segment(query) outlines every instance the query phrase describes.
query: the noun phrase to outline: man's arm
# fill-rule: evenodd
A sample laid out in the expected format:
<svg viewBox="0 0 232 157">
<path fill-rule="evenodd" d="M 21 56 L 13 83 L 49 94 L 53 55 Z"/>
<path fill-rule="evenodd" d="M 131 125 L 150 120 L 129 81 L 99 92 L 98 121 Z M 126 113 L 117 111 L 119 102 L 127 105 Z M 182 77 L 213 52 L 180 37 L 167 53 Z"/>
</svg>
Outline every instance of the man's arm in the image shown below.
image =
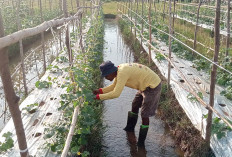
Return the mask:
<svg viewBox="0 0 232 157">
<path fill-rule="evenodd" d="M 103 94 L 99 94 L 97 98 L 101 100 L 104 100 L 111 99 L 119 97 L 128 79 L 128 76 L 126 75 L 122 75 L 118 74 L 117 80 L 115 80 L 116 83 L 114 89 L 111 91 L 107 93 Z"/>
<path fill-rule="evenodd" d="M 102 88 L 100 88 L 101 92 L 100 94 L 107 93 L 113 91 L 115 87 L 117 81 L 116 78 L 115 78 L 113 83 L 110 85 L 106 87 Z"/>
</svg>

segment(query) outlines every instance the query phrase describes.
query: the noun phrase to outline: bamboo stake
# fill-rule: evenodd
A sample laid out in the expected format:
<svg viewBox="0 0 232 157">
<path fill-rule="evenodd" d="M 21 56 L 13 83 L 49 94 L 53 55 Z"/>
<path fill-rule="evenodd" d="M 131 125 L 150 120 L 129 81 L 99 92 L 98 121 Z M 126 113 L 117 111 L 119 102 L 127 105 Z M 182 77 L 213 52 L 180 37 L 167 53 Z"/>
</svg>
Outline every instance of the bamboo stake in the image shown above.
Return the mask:
<svg viewBox="0 0 232 157">
<path fill-rule="evenodd" d="M 228 11 L 227 14 L 227 33 L 226 48 L 226 57 L 227 57 L 229 52 L 230 38 L 230 9 L 231 11 L 230 4 L 230 0 L 228 0 L 227 11 Z"/>
<path fill-rule="evenodd" d="M 35 66 L 36 64 L 36 70 L 38 79 L 39 81 L 40 75 L 39 74 L 37 62 L 36 57 L 35 51 L 33 57 L 34 55 Z"/>
<path fill-rule="evenodd" d="M 79 8 L 80 7 L 80 3 L 79 0 L 76 0 L 77 12 Z"/>
<path fill-rule="evenodd" d="M 75 126 L 77 122 L 77 118 L 79 113 L 78 110 L 79 112 L 79 107 L 77 107 L 79 106 L 75 107 L 73 115 L 71 124 L 70 128 L 65 144 L 61 157 L 66 157 L 68 153 L 72 139 L 74 132 Z"/>
<path fill-rule="evenodd" d="M 166 0 L 164 1 L 163 14 L 163 20 L 164 22 L 165 14 L 165 8 Z"/>
<path fill-rule="evenodd" d="M 149 2 L 149 16 L 148 14 L 149 22 L 149 40 L 151 44 L 151 6 L 152 4 L 151 0 Z M 149 65 L 151 65 L 151 45 L 149 45 Z"/>
<path fill-rule="evenodd" d="M 143 19 L 144 13 L 144 0 L 142 0 L 142 17 Z M 142 34 L 143 34 L 144 27 L 144 23 L 142 19 Z M 143 41 L 143 40 L 141 36 L 141 46 Z"/>
<path fill-rule="evenodd" d="M 82 39 L 82 14 L 80 14 L 80 18 L 79 27 L 80 31 L 79 29 L 80 33 L 80 42 L 79 42 L 81 49 L 82 53 L 84 53 L 84 49 Z"/>
<path fill-rule="evenodd" d="M 3 85 L 4 92 L 9 108 L 13 121 L 15 127 L 17 138 L 18 143 L 21 157 L 27 157 L 29 154 L 27 146 L 26 138 L 25 134 L 22 120 L 21 115 L 21 110 L 20 112 L 18 103 L 20 98 L 17 96 L 16 95 L 14 90 L 12 81 L 9 68 L 9 62 L 7 50 L 5 47 L 4 49 L 0 49 L 0 73 Z M 0 37 L 3 37 L 4 35 L 3 21 L 2 19 L 1 12 L 1 8 L 0 10 Z"/>
<path fill-rule="evenodd" d="M 23 47 L 22 40 L 19 41 L 20 51 L 21 65 L 23 77 L 23 81 L 25 94 L 27 97 L 28 93 L 28 90 L 26 80 L 25 67 L 24 60 Z M 21 23 L 19 15 L 20 7 L 21 0 L 18 0 L 17 5 L 17 20 L 18 30 L 21 30 Z"/>
<path fill-rule="evenodd" d="M 172 34 L 174 34 L 175 30 L 174 31 L 175 26 L 174 28 L 175 21 L 175 17 L 176 5 L 176 0 L 174 0 L 174 5 L 173 18 L 173 22 L 172 26 L 173 30 Z"/>
<path fill-rule="evenodd" d="M 70 36 L 69 29 L 69 25 L 67 25 L 66 32 L 66 34 L 65 41 L 68 52 L 69 59 L 69 63 L 71 66 L 72 62 L 72 51 L 70 47 Z M 64 15 L 66 19 L 68 17 L 67 2 L 66 0 L 63 0 L 63 3 Z"/>
<path fill-rule="evenodd" d="M 171 11 L 172 8 L 171 7 L 172 3 L 171 5 L 171 0 L 169 0 L 169 60 L 171 60 L 171 43 L 172 29 L 172 18 L 171 13 L 172 9 Z M 169 61 L 168 68 L 168 89 L 170 89 L 170 83 L 171 69 L 171 64 Z"/>
<path fill-rule="evenodd" d="M 46 70 L 46 60 L 45 47 L 44 36 L 44 32 L 45 31 L 41 32 L 41 42 L 42 46 L 43 58 L 43 67 L 45 73 Z M 41 0 L 40 1 L 40 8 L 41 20 L 41 24 L 44 20 L 43 17 L 42 2 Z M 46 7 L 46 2 L 45 5 Z"/>
<path fill-rule="evenodd" d="M 202 0 L 199 0 L 199 3 L 197 11 L 197 19 L 195 28 L 194 37 L 193 49 L 196 50 L 196 42 L 198 27 L 199 13 L 201 4 L 202 2 Z M 192 55 L 194 55 L 194 52 L 192 52 Z"/>
<path fill-rule="evenodd" d="M 74 12 L 73 5 L 73 1 L 71 0 L 72 13 Z"/>
<path fill-rule="evenodd" d="M 137 24 L 137 20 L 138 8 L 138 0 L 136 0 L 136 4 L 137 2 L 136 6 L 136 10 L 135 21 L 136 26 Z M 136 36 L 136 29 L 134 30 L 135 32 L 135 38 Z"/>
<path fill-rule="evenodd" d="M 220 10 L 221 0 L 217 0 L 216 3 L 216 9 L 215 22 L 214 27 L 215 31 L 215 45 L 214 62 L 218 63 L 218 57 L 220 45 L 220 20 Z M 214 104 L 215 86 L 217 70 L 217 66 L 213 64 L 211 74 L 210 92 L 210 97 L 209 104 L 213 109 Z M 209 149 L 210 147 L 210 139 L 211 135 L 212 119 L 213 112 L 210 109 L 208 113 L 208 114 L 206 130 L 206 145 Z"/>
<path fill-rule="evenodd" d="M 132 0 L 130 0 L 130 8 L 131 12 L 130 10 L 131 17 L 131 21 L 133 17 L 132 16 Z M 132 31 L 132 21 L 131 23 L 131 33 Z"/>
<path fill-rule="evenodd" d="M 60 13 L 61 15 L 63 11 L 62 8 L 62 0 L 59 0 L 59 5 L 60 11 L 59 9 Z"/>
</svg>

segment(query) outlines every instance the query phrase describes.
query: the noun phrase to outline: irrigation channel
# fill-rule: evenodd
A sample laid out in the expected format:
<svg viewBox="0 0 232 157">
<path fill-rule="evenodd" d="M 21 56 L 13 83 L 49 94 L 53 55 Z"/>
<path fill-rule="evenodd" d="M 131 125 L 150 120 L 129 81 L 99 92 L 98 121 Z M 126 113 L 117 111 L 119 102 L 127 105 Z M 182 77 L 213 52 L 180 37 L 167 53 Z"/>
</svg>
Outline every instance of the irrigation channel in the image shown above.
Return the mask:
<svg viewBox="0 0 232 157">
<path fill-rule="evenodd" d="M 168 129 L 165 125 L 159 118 L 158 114 L 154 117 L 150 117 L 150 126 L 147 137 L 146 142 L 146 149 L 138 149 L 135 142 L 135 138 L 138 138 L 139 131 L 139 127 L 141 124 L 141 118 L 139 115 L 139 119 L 135 129 L 135 137 L 133 133 L 126 133 L 123 129 L 126 124 L 128 111 L 131 110 L 131 104 L 136 93 L 136 90 L 125 87 L 122 93 L 119 98 L 111 100 L 104 101 L 105 107 L 104 122 L 107 127 L 106 131 L 103 137 L 104 152 L 106 152 L 107 156 L 112 157 L 118 156 L 123 157 L 123 156 L 142 157 L 146 156 L 150 157 L 159 156 L 168 156 L 172 157 L 177 156 L 181 156 L 180 148 L 176 147 L 174 141 L 169 133 Z M 121 34 L 116 20 L 105 19 L 105 34 L 104 38 L 105 42 L 104 47 L 104 60 L 110 60 L 116 65 L 127 62 L 133 62 L 134 58 L 129 46 L 125 43 Z M 112 83 L 112 82 L 105 80 L 104 83 L 104 87 Z"/>
<path fill-rule="evenodd" d="M 43 74 L 44 73 L 43 64 L 43 52 L 41 43 L 41 39 L 39 39 L 34 42 L 29 44 L 29 45 L 24 47 L 25 64 L 25 68 L 27 85 L 29 92 L 33 90 L 35 88 L 35 84 L 40 78 Z M 53 60 L 57 57 L 63 48 L 64 46 L 64 34 L 61 29 L 54 29 L 54 30 L 46 32 L 45 35 L 45 45 L 46 65 L 47 67 L 51 64 Z M 12 78 L 17 95 L 22 99 L 23 97 L 23 90 L 24 92 L 22 77 L 22 72 L 21 68 L 20 63 L 21 62 L 20 55 L 16 56 L 10 60 L 10 68 L 12 76 Z M 2 130 L 7 122 L 11 117 L 11 116 L 8 109 L 7 108 L 8 106 L 4 97 L 4 93 L 1 80 L 0 81 L 0 131 Z M 57 37 L 58 39 L 60 35 L 62 41 L 58 43 Z M 70 30 L 74 29 L 72 28 L 74 27 L 70 26 Z"/>
</svg>

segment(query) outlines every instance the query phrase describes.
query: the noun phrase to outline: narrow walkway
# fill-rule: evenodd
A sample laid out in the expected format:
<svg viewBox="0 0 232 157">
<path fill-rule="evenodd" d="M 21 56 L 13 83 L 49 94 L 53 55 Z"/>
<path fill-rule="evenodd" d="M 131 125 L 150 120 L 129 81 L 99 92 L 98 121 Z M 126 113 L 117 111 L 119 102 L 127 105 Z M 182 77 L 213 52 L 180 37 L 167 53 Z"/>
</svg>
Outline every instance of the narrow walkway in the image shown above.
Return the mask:
<svg viewBox="0 0 232 157">
<path fill-rule="evenodd" d="M 134 141 L 133 134 L 127 134 L 123 129 L 126 124 L 128 111 L 131 110 L 131 104 L 135 95 L 136 91 L 127 87 L 125 87 L 120 97 L 116 99 L 104 101 L 105 105 L 104 122 L 107 126 L 107 129 L 104 135 L 103 143 L 104 147 L 104 151 L 108 157 L 126 157 L 130 156 L 135 157 L 159 157 L 173 157 L 177 156 L 177 149 L 175 149 L 175 145 L 173 140 L 165 127 L 165 124 L 160 120 L 158 116 L 152 117 L 150 119 L 150 127 L 148 132 L 148 136 L 145 144 L 146 146 L 145 150 L 137 148 L 136 144 L 131 144 L 131 141 Z M 111 60 L 116 66 L 122 63 L 129 62 L 133 62 L 133 55 L 128 47 L 124 42 L 120 33 L 119 28 L 116 22 L 117 21 L 107 20 L 105 22 L 105 35 L 104 56 L 104 60 Z M 135 130 L 135 134 L 138 138 L 139 131 L 139 127 L 141 124 L 141 118 L 139 115 L 139 119 Z M 105 81 L 105 87 L 113 82 Z"/>
</svg>

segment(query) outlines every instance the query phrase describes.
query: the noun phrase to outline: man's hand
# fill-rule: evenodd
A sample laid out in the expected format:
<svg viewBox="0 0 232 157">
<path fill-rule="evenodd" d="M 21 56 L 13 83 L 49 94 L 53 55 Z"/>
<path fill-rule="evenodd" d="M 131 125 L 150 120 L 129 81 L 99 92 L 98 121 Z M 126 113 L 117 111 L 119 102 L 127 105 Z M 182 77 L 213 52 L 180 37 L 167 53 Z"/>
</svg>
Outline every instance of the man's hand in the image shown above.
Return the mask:
<svg viewBox="0 0 232 157">
<path fill-rule="evenodd" d="M 94 95 L 101 94 L 103 94 L 103 92 L 101 88 L 97 89 L 92 91 Z"/>
<path fill-rule="evenodd" d="M 98 89 L 92 91 L 94 95 L 100 94 L 100 90 Z"/>
</svg>

